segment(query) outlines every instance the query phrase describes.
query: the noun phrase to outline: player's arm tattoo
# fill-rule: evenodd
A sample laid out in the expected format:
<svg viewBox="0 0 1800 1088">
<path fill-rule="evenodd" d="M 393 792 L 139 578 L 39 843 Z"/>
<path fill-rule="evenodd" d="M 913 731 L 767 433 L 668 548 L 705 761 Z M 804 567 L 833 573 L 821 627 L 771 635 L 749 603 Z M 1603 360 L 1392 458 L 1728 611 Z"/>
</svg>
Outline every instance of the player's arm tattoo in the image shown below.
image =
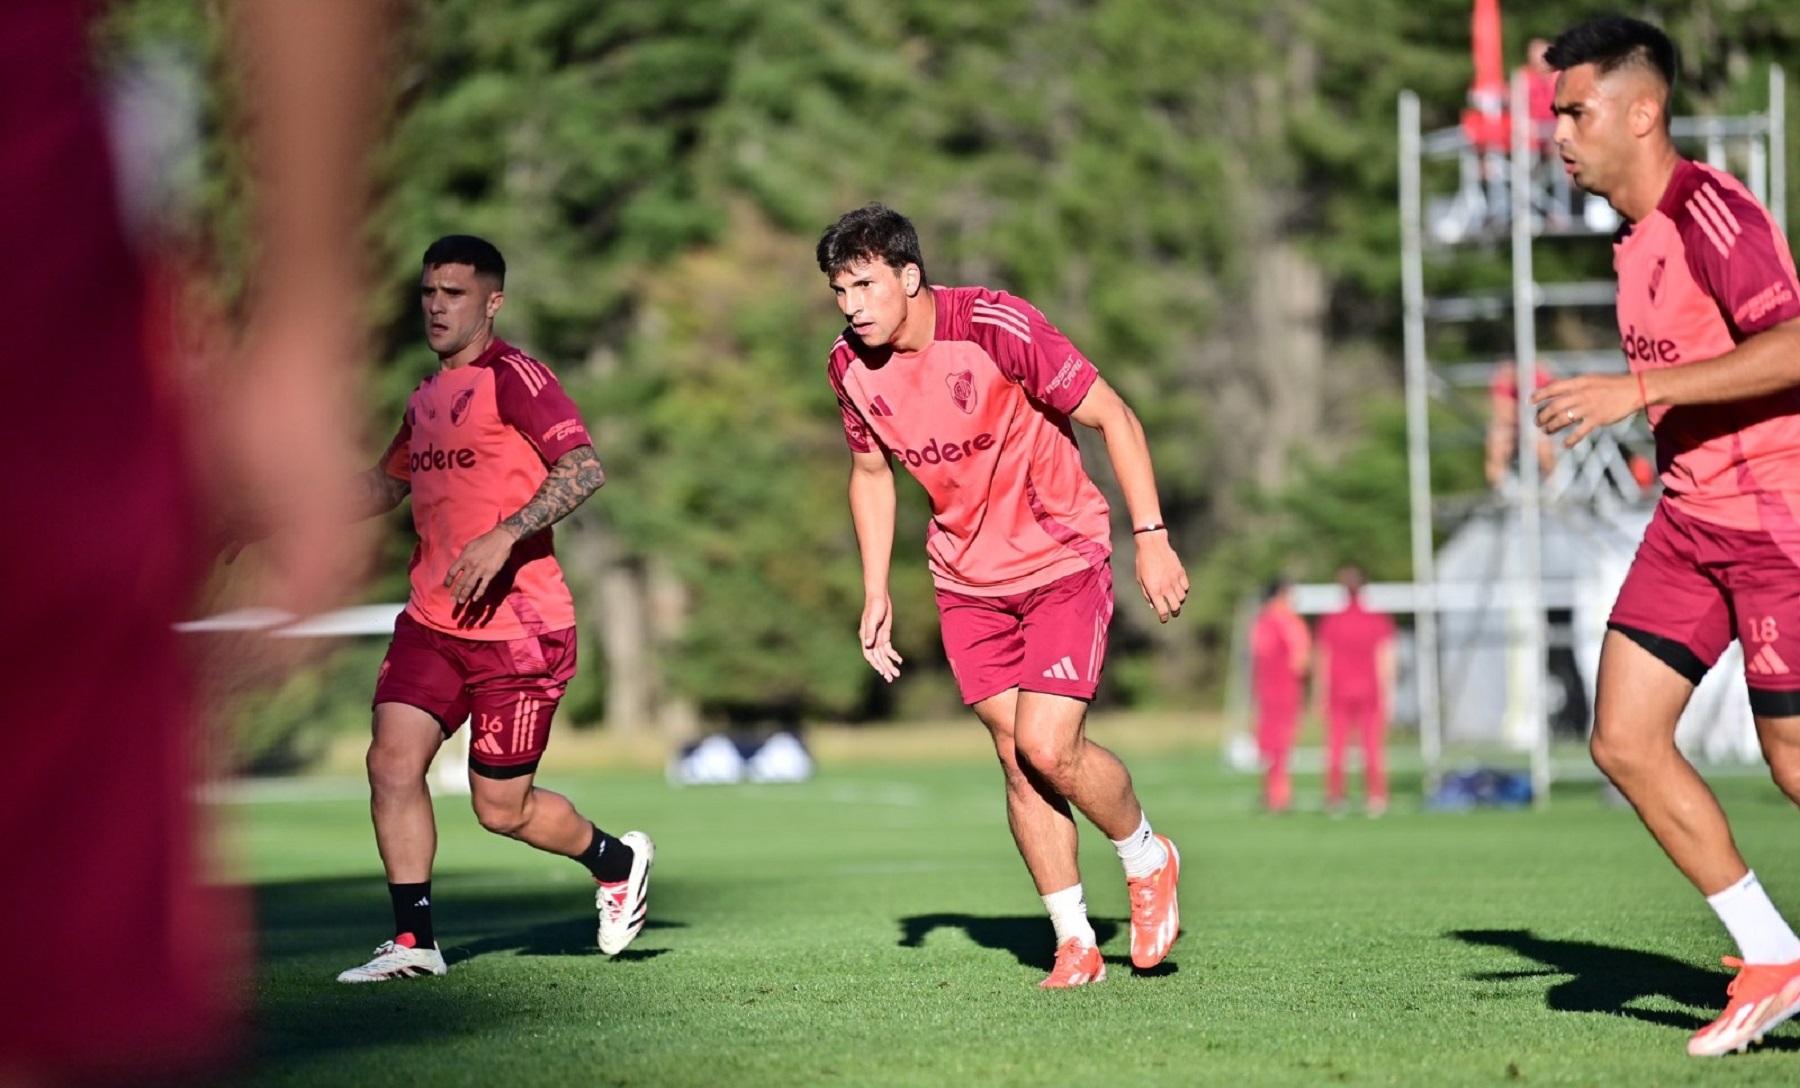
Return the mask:
<svg viewBox="0 0 1800 1088">
<path fill-rule="evenodd" d="M 501 523 L 515 531 L 520 540 L 553 524 L 569 514 L 605 483 L 605 475 L 600 461 L 592 445 L 582 445 L 565 453 L 552 465 L 549 475 L 532 499 Z"/>
<path fill-rule="evenodd" d="M 390 476 L 381 465 L 377 465 L 354 478 L 355 511 L 359 520 L 378 516 L 395 508 L 410 492 L 410 482 Z"/>
</svg>

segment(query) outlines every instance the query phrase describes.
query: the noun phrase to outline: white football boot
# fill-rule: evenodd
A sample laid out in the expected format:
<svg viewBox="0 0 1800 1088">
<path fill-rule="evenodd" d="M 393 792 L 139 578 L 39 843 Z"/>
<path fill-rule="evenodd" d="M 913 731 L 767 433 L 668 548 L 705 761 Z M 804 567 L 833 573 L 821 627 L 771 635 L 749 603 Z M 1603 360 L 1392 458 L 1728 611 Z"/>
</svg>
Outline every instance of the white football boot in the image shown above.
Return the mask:
<svg viewBox="0 0 1800 1088">
<path fill-rule="evenodd" d="M 358 983 L 377 982 L 430 975 L 441 976 L 447 974 L 447 965 L 435 942 L 430 948 L 413 947 L 411 934 L 403 934 L 376 947 L 372 960 L 365 964 L 347 970 L 336 976 L 339 983 Z"/>
<path fill-rule="evenodd" d="M 607 955 L 615 955 L 624 950 L 641 931 L 646 922 L 648 876 L 654 857 L 654 843 L 643 831 L 632 830 L 619 837 L 620 841 L 632 849 L 634 857 L 627 879 L 611 883 L 597 883 L 596 906 L 598 913 L 598 946 Z"/>
</svg>

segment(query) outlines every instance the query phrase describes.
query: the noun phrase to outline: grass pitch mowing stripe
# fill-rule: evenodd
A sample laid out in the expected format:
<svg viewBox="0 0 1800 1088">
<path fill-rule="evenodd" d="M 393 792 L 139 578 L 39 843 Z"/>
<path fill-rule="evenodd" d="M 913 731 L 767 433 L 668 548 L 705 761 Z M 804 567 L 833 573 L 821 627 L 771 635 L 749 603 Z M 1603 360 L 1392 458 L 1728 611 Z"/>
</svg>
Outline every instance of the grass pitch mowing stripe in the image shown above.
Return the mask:
<svg viewBox="0 0 1800 1088">
<path fill-rule="evenodd" d="M 1566 791 L 1550 811 L 1427 815 L 1405 805 L 1381 819 L 1257 815 L 1253 780 L 1223 773 L 1211 755 L 1162 753 L 1132 761 L 1151 819 L 1183 848 L 1184 934 L 1164 968 L 1145 976 L 1129 969 L 1124 884 L 1108 843 L 1085 827 L 1082 844 L 1089 903 L 1110 962 L 1107 983 L 1071 993 L 1037 991 L 1052 956 L 1049 926 L 1006 832 L 997 769 L 976 765 L 827 768 L 808 785 L 674 790 L 649 775 L 542 776 L 615 833 L 642 826 L 658 841 L 649 927 L 625 955 L 609 960 L 595 950 L 590 884 L 578 866 L 480 832 L 462 799 L 441 801 L 436 924 L 452 970 L 447 978 L 345 988 L 331 980 L 385 937 L 389 910 L 362 802 L 335 800 L 235 806 L 237 855 L 257 890 L 262 948 L 254 1063 L 231 1081 L 267 1085 L 369 1084 L 405 1078 L 435 1085 L 1148 1084 L 1675 1085 L 1800 1083 L 1800 1023 L 1781 1028 L 1760 1051 L 1723 1060 L 1687 1059 L 1682 1045 L 1724 1002 L 1726 935 L 1628 812 L 1603 806 L 1593 788 Z M 1765 780 L 1719 783 L 1743 847 L 1779 903 L 1800 917 L 1800 868 L 1791 845 L 1800 819 Z"/>
</svg>

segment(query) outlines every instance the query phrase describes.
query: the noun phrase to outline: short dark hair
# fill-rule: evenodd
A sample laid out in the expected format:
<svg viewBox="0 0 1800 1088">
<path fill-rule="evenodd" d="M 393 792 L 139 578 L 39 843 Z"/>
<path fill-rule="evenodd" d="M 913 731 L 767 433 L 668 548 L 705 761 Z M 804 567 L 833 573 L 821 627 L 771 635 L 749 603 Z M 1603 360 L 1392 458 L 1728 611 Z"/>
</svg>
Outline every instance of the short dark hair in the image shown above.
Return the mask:
<svg viewBox="0 0 1800 1088">
<path fill-rule="evenodd" d="M 484 239 L 470 235 L 447 235 L 436 240 L 425 250 L 422 260 L 424 268 L 453 264 L 472 266 L 477 275 L 492 278 L 500 288 L 504 286 L 506 267 L 504 258 L 496 247 Z"/>
<path fill-rule="evenodd" d="M 924 281 L 924 263 L 916 228 L 906 216 L 878 202 L 873 202 L 845 214 L 821 235 L 816 252 L 819 267 L 827 276 L 835 276 L 854 263 L 879 259 L 897 271 L 910 263 L 919 266 Z"/>
<path fill-rule="evenodd" d="M 1546 55 L 1546 61 L 1555 70 L 1564 71 L 1582 64 L 1593 64 L 1600 75 L 1607 75 L 1622 68 L 1635 67 L 1651 71 L 1659 77 L 1672 94 L 1676 83 L 1679 59 L 1674 44 L 1664 31 L 1644 21 L 1617 14 L 1607 14 L 1592 18 L 1566 30 L 1555 39 Z"/>
</svg>

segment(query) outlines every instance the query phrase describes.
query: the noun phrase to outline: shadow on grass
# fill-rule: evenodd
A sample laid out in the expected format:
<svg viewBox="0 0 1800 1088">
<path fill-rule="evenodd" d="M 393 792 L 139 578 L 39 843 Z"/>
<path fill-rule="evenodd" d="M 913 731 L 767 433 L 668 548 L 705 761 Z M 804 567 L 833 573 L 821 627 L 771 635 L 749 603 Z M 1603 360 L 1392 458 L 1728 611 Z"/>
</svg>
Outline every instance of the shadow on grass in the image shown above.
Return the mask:
<svg viewBox="0 0 1800 1088">
<path fill-rule="evenodd" d="M 900 919 L 902 934 L 899 947 L 921 948 L 926 938 L 939 929 L 960 929 L 981 947 L 1010 953 L 1023 965 L 1049 971 L 1054 961 L 1053 932 L 1048 919 L 1042 915 L 1026 916 L 986 917 L 955 913 L 914 915 Z M 1103 919 L 1090 919 L 1098 941 L 1103 946 L 1119 932 L 1119 923 Z"/>
<path fill-rule="evenodd" d="M 435 920 L 450 976 L 350 986 L 335 983 L 335 973 L 362 960 L 385 935 L 392 916 L 380 876 L 272 883 L 254 887 L 260 948 L 258 978 L 254 1000 L 254 1062 L 276 1068 L 295 1062 L 310 1063 L 328 1054 L 483 1034 L 536 1019 L 558 983 L 537 980 L 516 987 L 460 984 L 458 968 L 484 956 L 592 958 L 597 972 L 608 967 L 597 947 L 591 885 L 543 883 L 511 874 L 453 874 L 434 881 Z M 655 959 L 669 950 L 653 947 L 656 931 L 683 928 L 685 922 L 651 919 L 634 947 L 610 959 L 628 963 Z M 574 977 L 604 983 L 604 974 L 585 975 L 585 969 Z M 665 907 L 674 887 L 659 887 Z"/>
<path fill-rule="evenodd" d="M 1503 982 L 1552 979 L 1558 976 L 1573 976 L 1549 986 L 1545 992 L 1546 1007 L 1559 1012 L 1612 1014 L 1693 1033 L 1706 1025 L 1724 1006 L 1730 973 L 1699 968 L 1665 955 L 1592 943 L 1539 937 L 1528 930 L 1457 930 L 1446 935 L 1467 944 L 1507 949 L 1545 965 L 1539 970 L 1484 972 L 1470 976 L 1474 981 Z M 1640 1000 L 1660 997 L 1679 1005 L 1706 1011 L 1704 1015 L 1663 1009 L 1635 1007 Z M 1762 1044 L 1765 1049 L 1800 1052 L 1800 1038 L 1771 1036 Z"/>
<path fill-rule="evenodd" d="M 434 920 L 447 961 L 452 964 L 484 955 L 506 952 L 529 956 L 598 956 L 591 885 L 548 885 L 508 874 L 456 874 L 436 880 L 433 890 Z M 267 962 L 322 953 L 353 957 L 386 937 L 391 910 L 380 876 L 261 884 L 253 889 L 262 958 Z M 645 931 L 681 928 L 686 924 L 652 916 Z M 659 908 L 667 903 L 673 888 L 659 886 Z"/>
</svg>

